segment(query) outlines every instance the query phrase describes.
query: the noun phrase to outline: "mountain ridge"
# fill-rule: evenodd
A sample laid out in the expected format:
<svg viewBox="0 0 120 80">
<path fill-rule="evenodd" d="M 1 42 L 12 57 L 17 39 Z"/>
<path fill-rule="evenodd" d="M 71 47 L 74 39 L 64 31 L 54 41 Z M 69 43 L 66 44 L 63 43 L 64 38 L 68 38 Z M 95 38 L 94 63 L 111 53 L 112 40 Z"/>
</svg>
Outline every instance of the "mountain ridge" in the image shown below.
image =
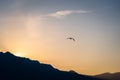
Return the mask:
<svg viewBox="0 0 120 80">
<path fill-rule="evenodd" d="M 70 70 L 72 71 L 61 71 L 55 68 L 49 64 L 47 64 L 41 63 L 35 60 L 30 60 L 29 58 L 21 57 L 16 56 L 9 52 L 4 52 L 6 53 L 0 52 L 0 80 L 2 79 L 3 80 L 101 80 L 101 79 L 90 76 L 79 74 L 74 71 Z"/>
<path fill-rule="evenodd" d="M 108 80 L 120 80 L 120 72 L 110 73 L 111 72 L 108 72 L 104 73 L 96 75 L 94 76 L 96 77 Z"/>
</svg>

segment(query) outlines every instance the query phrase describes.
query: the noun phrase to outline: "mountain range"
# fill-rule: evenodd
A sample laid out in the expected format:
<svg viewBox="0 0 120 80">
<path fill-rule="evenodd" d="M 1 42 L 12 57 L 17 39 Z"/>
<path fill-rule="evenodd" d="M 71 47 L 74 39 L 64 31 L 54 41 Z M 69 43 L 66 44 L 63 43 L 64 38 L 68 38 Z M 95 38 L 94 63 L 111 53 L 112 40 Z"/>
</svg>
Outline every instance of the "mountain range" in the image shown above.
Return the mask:
<svg viewBox="0 0 120 80">
<path fill-rule="evenodd" d="M 120 80 L 120 72 L 110 73 L 109 72 L 105 73 L 96 75 L 96 77 L 101 78 L 107 80 Z"/>
<path fill-rule="evenodd" d="M 4 52 L 6 53 L 0 52 L 0 80 L 103 80 L 96 77 L 80 74 L 79 74 L 72 70 L 68 71 L 62 71 L 55 68 L 49 64 L 45 64 L 37 61 L 35 60 L 30 60 L 29 58 L 21 57 L 16 56 L 9 52 Z"/>
</svg>

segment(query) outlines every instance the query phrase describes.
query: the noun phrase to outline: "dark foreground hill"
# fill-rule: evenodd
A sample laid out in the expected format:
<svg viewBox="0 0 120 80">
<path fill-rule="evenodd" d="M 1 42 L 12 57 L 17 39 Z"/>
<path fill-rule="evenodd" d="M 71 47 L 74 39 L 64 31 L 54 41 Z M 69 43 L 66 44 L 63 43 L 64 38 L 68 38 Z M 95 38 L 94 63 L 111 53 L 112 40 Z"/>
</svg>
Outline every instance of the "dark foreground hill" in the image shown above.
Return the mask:
<svg viewBox="0 0 120 80">
<path fill-rule="evenodd" d="M 34 60 L 31 60 L 27 58 L 19 57 L 15 56 L 9 52 L 3 53 L 4 52 L 0 52 L 0 80 L 101 80 L 93 77 L 82 75 L 79 74 L 74 72 L 75 71 L 66 72 L 68 71 L 61 71 L 52 67 L 52 66 L 48 64 L 44 64 Z"/>
<path fill-rule="evenodd" d="M 117 73 L 105 73 L 97 75 L 96 76 L 96 77 L 105 79 L 106 80 L 120 80 L 120 72 L 115 72 Z"/>
</svg>

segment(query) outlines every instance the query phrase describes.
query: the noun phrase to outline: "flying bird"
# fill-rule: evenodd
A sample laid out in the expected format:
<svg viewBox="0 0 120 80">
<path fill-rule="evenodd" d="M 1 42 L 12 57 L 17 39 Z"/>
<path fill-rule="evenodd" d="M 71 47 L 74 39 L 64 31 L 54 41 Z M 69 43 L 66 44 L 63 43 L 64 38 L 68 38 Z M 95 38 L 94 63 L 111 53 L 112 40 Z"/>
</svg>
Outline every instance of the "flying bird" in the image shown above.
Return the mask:
<svg viewBox="0 0 120 80">
<path fill-rule="evenodd" d="M 68 37 L 67 39 L 75 41 L 75 39 L 71 37 Z"/>
</svg>

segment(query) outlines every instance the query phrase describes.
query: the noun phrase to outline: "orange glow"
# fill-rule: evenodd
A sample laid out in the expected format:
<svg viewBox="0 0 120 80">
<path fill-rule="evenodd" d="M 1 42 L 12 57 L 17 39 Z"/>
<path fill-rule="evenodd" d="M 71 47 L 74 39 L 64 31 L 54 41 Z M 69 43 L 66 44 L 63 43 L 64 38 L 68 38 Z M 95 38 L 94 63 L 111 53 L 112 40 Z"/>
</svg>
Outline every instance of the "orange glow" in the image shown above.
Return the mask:
<svg viewBox="0 0 120 80">
<path fill-rule="evenodd" d="M 25 57 L 26 55 L 26 53 L 22 52 L 18 52 L 14 54 L 14 55 L 22 57 Z"/>
</svg>

